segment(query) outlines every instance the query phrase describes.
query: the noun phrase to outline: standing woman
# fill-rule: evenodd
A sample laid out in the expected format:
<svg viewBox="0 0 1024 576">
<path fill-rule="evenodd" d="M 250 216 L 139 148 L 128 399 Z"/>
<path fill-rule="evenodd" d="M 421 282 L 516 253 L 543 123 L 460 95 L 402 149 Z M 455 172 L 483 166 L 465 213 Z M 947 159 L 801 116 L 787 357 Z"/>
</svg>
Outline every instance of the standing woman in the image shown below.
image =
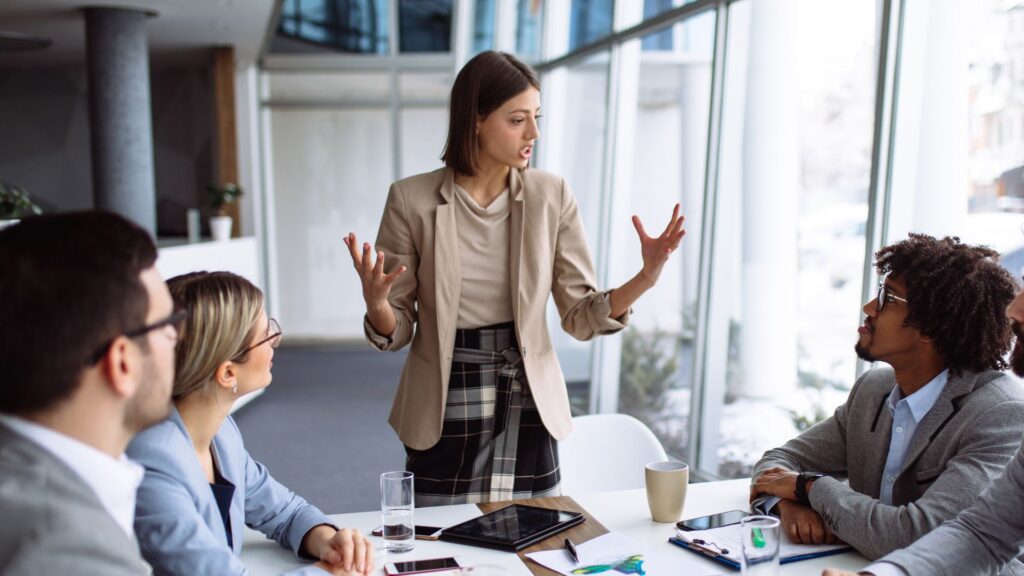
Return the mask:
<svg viewBox="0 0 1024 576">
<path fill-rule="evenodd" d="M 371 345 L 381 350 L 397 350 L 412 342 L 389 420 L 407 449 L 407 469 L 415 474 L 416 504 L 422 506 L 548 496 L 560 493 L 556 441 L 571 432 L 571 415 L 565 381 L 546 326 L 546 302 L 552 295 L 566 331 L 581 341 L 623 329 L 633 302 L 656 283 L 664 264 L 685 235 L 678 204 L 663 234 L 648 238 L 638 218 L 632 218 L 642 243 L 642 271 L 617 289 L 599 292 L 576 201 L 564 178 L 527 167 L 539 134 L 540 98 L 538 77 L 530 67 L 509 54 L 487 51 L 471 59 L 457 76 L 451 93 L 449 134 L 443 157 L 446 168 L 397 181 L 390 188 L 376 243 L 376 262 L 368 243 L 360 247 L 354 233 L 344 237 L 361 280 L 367 311 L 363 328 Z"/>
</svg>

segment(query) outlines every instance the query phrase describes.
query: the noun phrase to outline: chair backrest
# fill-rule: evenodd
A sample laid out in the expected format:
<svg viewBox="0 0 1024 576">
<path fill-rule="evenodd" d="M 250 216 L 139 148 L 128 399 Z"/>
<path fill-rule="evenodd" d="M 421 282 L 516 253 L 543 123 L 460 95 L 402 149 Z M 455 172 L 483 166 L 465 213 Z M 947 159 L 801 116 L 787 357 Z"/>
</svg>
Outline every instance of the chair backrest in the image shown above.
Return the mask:
<svg viewBox="0 0 1024 576">
<path fill-rule="evenodd" d="M 573 430 L 566 439 L 558 443 L 562 493 L 571 496 L 579 494 L 603 491 L 641 488 L 645 486 L 644 466 L 652 461 L 667 460 L 667 454 L 659 441 L 645 425 L 634 417 L 623 414 L 599 414 L 573 417 Z"/>
</svg>

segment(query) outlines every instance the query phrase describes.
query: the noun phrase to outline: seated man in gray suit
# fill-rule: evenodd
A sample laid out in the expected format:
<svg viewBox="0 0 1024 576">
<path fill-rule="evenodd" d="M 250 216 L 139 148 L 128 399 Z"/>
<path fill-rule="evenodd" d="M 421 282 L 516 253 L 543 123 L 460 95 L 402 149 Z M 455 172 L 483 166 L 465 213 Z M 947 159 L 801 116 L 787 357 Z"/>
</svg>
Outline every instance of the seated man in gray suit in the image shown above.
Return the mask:
<svg viewBox="0 0 1024 576">
<path fill-rule="evenodd" d="M 922 574 L 957 576 L 997 574 L 1022 574 L 1021 564 L 1017 559 L 1024 551 L 1024 472 L 1024 445 L 1022 445 L 1004 471 L 970 508 L 905 549 L 889 554 L 859 573 L 880 576 L 901 576 Z M 1011 358 L 1011 367 L 1018 376 L 1024 377 L 1024 292 L 1020 292 L 1005 312 L 1011 320 L 1016 341 Z M 851 573 L 831 569 L 824 572 L 824 576 L 855 576 Z"/>
<path fill-rule="evenodd" d="M 909 238 L 876 252 L 876 267 L 882 280 L 877 297 L 864 306 L 865 318 L 855 350 L 862 359 L 887 363 L 862 375 L 835 414 L 778 448 L 768 451 L 755 466 L 751 490 L 752 504 L 780 514 L 782 528 L 794 542 L 813 543 L 842 539 L 872 560 L 907 545 L 967 508 L 1003 469 L 1020 443 L 1024 428 L 1024 391 L 1019 383 L 1002 372 L 1012 335 L 1004 310 L 1016 293 L 1016 282 L 997 262 L 998 254 L 988 248 L 963 245 L 956 239 L 911 234 Z"/>
<path fill-rule="evenodd" d="M 110 213 L 92 212 L 33 217 L 0 232 L 0 519 L 0 572 L 21 575 L 67 574 L 107 576 L 148 574 L 151 568 L 142 560 L 133 533 L 136 491 L 144 470 L 124 457 L 125 448 L 135 433 L 164 419 L 169 413 L 178 315 L 174 313 L 171 295 L 154 266 L 157 251 L 147 231 Z"/>
</svg>

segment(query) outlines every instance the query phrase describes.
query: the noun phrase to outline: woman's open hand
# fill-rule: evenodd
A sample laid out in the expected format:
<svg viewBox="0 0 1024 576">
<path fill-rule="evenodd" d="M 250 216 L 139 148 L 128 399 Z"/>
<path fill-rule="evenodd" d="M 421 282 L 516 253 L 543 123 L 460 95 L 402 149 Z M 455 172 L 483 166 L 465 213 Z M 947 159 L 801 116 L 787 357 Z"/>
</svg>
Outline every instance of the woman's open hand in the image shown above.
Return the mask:
<svg viewBox="0 0 1024 576">
<path fill-rule="evenodd" d="M 373 260 L 370 243 L 363 243 L 361 251 L 358 247 L 358 242 L 355 233 L 350 233 L 342 239 L 349 250 L 355 269 L 361 280 L 363 296 L 369 310 L 387 306 L 388 295 L 395 280 L 406 271 L 406 266 L 400 266 L 388 274 L 384 273 L 385 253 L 377 252 L 376 261 Z"/>
<path fill-rule="evenodd" d="M 638 234 L 641 245 L 643 264 L 642 274 L 651 285 L 656 283 L 664 266 L 672 252 L 677 249 L 686 233 L 682 226 L 686 217 L 680 214 L 681 206 L 677 203 L 674 208 L 671 219 L 661 235 L 655 238 L 648 236 L 638 216 L 633 216 L 632 220 Z"/>
</svg>

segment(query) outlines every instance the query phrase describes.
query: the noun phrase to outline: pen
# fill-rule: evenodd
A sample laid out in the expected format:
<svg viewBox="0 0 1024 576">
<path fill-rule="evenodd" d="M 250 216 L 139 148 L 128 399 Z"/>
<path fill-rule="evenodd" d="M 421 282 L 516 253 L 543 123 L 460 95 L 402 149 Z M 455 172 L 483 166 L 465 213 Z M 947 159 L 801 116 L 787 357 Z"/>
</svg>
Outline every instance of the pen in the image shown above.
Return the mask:
<svg viewBox="0 0 1024 576">
<path fill-rule="evenodd" d="M 567 537 L 564 542 L 564 548 L 567 552 L 571 559 L 577 564 L 581 563 L 580 562 L 578 554 L 576 547 L 572 541 Z"/>
</svg>

